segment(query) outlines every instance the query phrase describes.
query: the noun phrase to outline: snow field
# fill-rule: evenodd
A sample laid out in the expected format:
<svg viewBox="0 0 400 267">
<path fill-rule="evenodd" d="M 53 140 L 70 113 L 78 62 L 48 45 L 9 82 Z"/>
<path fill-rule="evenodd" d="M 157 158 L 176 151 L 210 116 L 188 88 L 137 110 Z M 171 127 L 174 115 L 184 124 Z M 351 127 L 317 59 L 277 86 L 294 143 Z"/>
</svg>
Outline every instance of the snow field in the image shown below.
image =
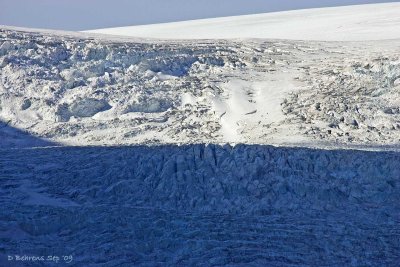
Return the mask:
<svg viewBox="0 0 400 267">
<path fill-rule="evenodd" d="M 88 32 L 112 35 L 165 39 L 244 39 L 253 38 L 331 41 L 361 41 L 372 40 L 395 39 L 400 36 L 400 3 L 386 3 L 309 9 L 250 15 L 216 18 L 169 23 L 111 28 L 92 30 Z"/>
</svg>

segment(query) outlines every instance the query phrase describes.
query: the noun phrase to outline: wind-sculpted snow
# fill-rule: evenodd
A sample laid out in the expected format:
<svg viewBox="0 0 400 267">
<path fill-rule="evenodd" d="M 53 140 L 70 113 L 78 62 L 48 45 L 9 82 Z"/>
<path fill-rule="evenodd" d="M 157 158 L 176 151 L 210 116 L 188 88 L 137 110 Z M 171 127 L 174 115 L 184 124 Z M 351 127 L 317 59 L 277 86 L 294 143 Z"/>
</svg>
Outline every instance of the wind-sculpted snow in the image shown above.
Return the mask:
<svg viewBox="0 0 400 267">
<path fill-rule="evenodd" d="M 74 255 L 72 266 L 333 266 L 395 266 L 399 263 L 400 235 L 400 155 L 396 152 L 373 152 L 345 150 L 317 150 L 301 148 L 281 148 L 257 145 L 220 146 L 216 145 L 190 145 L 180 146 L 167 145 L 161 146 L 103 147 L 71 147 L 1 150 L 0 167 L 1 198 L 0 229 L 0 254 L 4 263 L 5 255 Z M 39 263 L 31 266 L 53 266 Z"/>
<path fill-rule="evenodd" d="M 329 43 L 300 41 L 232 40 L 174 41 L 140 40 L 128 39 L 124 40 L 79 34 L 32 32 L 3 28 L 0 33 L 0 120 L 34 135 L 63 144 L 84 145 L 156 144 L 177 143 L 235 143 L 307 145 L 320 143 L 329 146 L 352 144 L 362 146 L 397 145 L 399 138 L 398 123 L 399 59 L 399 40 L 356 43 Z"/>
</svg>

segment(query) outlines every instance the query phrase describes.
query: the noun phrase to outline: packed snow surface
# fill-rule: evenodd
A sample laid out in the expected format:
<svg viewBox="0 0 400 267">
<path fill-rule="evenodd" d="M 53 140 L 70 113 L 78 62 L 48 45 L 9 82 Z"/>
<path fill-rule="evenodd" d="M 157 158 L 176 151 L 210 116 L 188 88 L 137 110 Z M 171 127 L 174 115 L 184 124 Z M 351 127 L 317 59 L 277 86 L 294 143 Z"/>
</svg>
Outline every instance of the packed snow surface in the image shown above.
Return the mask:
<svg viewBox="0 0 400 267">
<path fill-rule="evenodd" d="M 240 38 L 263 38 L 309 40 L 344 41 L 394 39 L 400 37 L 400 3 L 386 3 L 384 4 L 376 4 L 338 7 L 310 9 L 251 15 L 218 18 L 148 25 L 100 29 L 88 32 L 107 34 L 152 38 L 173 39 L 217 39 Z"/>
</svg>

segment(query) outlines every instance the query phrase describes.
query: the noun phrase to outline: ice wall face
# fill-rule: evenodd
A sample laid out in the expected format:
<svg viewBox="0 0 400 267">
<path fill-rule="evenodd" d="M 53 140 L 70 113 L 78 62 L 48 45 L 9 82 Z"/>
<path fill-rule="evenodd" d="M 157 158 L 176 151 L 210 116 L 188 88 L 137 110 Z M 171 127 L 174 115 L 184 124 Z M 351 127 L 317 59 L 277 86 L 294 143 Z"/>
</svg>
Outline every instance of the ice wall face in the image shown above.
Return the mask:
<svg viewBox="0 0 400 267">
<path fill-rule="evenodd" d="M 397 145 L 399 138 L 399 104 L 397 100 L 399 92 L 399 44 L 398 40 L 359 43 L 259 40 L 231 40 L 173 41 L 141 40 L 98 37 L 82 34 L 73 35 L 18 31 L 10 29 L 0 29 L 0 119 L 14 127 L 26 130 L 34 135 L 64 144 L 81 145 L 105 145 L 200 143 L 293 144 L 303 146 L 320 142 L 328 146 L 347 145 Z"/>
<path fill-rule="evenodd" d="M 219 146 L 207 145 L 167 146 L 141 147 L 75 147 L 17 150 L 3 150 L 0 168 L 2 194 L 1 233 L 3 254 L 20 249 L 25 253 L 72 251 L 78 264 L 141 264 L 158 262 L 166 265 L 261 264 L 285 266 L 318 264 L 373 265 L 395 266 L 398 261 L 400 218 L 400 164 L 400 155 L 395 152 L 378 152 L 281 148 L 257 145 Z"/>
<path fill-rule="evenodd" d="M 165 136 L 174 136 L 173 132 L 167 132 L 171 124 L 176 124 L 175 131 L 182 131 L 189 122 L 182 106 L 181 96 L 186 93 L 198 98 L 215 90 L 210 85 L 207 89 L 207 81 L 189 73 L 218 70 L 239 60 L 236 52 L 230 53 L 224 48 L 218 48 L 218 44 L 188 45 L 142 42 L 117 43 L 98 40 L 55 36 L 1 30 L 0 45 L 0 112 L 1 119 L 19 128 L 29 129 L 31 133 L 52 139 L 73 139 L 79 144 L 99 144 L 103 139 L 113 144 L 124 143 L 139 143 L 146 138 L 156 139 Z M 197 119 L 204 120 L 205 127 L 202 132 L 216 129 L 212 111 L 195 107 L 192 112 L 198 115 Z M 114 137 L 104 133 L 99 135 L 102 130 L 115 132 Z"/>
</svg>

